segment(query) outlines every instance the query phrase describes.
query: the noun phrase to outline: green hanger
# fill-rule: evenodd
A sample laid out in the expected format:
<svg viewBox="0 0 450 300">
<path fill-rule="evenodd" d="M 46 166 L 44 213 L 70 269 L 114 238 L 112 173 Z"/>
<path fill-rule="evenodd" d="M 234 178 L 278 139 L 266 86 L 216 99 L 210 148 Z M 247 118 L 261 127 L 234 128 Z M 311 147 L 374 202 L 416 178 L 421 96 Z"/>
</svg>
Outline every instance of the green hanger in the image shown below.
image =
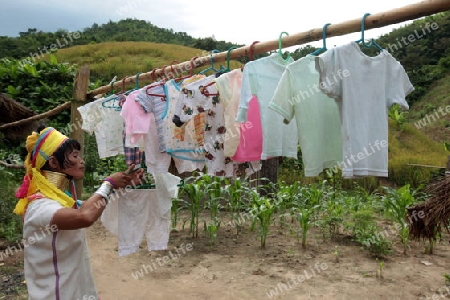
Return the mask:
<svg viewBox="0 0 450 300">
<path fill-rule="evenodd" d="M 371 40 L 369 44 L 366 44 L 365 41 L 364 37 L 365 25 L 365 21 L 366 17 L 370 15 L 370 13 L 366 13 L 363 17 L 361 23 L 361 39 L 360 39 L 354 42 L 358 43 L 362 43 L 362 45 L 366 48 L 370 48 L 373 46 L 375 46 L 378 50 L 382 51 L 383 49 L 382 47 L 377 44 L 373 38 Z"/>
<path fill-rule="evenodd" d="M 328 23 L 324 25 L 322 31 L 323 47 L 319 49 L 310 54 L 312 55 L 316 55 L 327 50 L 326 43 L 326 31 L 328 26 L 332 24 L 330 23 Z"/>
<path fill-rule="evenodd" d="M 279 37 L 279 47 L 278 52 L 281 57 L 286 61 L 290 58 L 290 54 L 289 52 L 285 60 L 283 57 L 283 54 L 281 48 L 282 50 L 282 38 L 283 34 L 286 34 L 288 36 L 290 35 L 286 32 L 282 32 Z"/>
<path fill-rule="evenodd" d="M 236 46 L 232 46 L 228 49 L 226 58 L 227 66 L 226 68 L 223 68 L 220 70 L 219 71 L 224 73 L 227 72 L 231 71 L 230 66 L 230 53 L 233 49 L 237 49 L 237 47 Z"/>
<path fill-rule="evenodd" d="M 220 53 L 220 51 L 216 49 L 215 49 L 211 51 L 210 54 L 211 67 L 209 67 L 201 71 L 200 74 L 203 74 L 207 72 L 208 71 L 213 70 L 215 72 L 219 72 L 220 70 L 221 69 L 216 69 L 214 66 L 213 52 L 214 53 Z"/>
</svg>

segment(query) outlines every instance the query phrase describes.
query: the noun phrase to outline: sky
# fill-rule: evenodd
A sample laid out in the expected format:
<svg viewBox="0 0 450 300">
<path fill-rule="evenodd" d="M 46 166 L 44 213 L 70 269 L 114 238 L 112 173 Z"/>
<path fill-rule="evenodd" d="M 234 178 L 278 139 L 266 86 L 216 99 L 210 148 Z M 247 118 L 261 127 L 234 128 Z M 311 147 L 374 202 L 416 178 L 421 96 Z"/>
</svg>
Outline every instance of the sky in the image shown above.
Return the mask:
<svg viewBox="0 0 450 300">
<path fill-rule="evenodd" d="M 419 2 L 419 0 L 397 0 L 393 1 L 381 0 L 374 1 L 340 0 L 301 1 L 297 0 L 272 1 L 264 4 L 260 1 L 230 0 L 220 2 L 207 0 L 188 1 L 184 0 L 166 0 L 162 1 L 150 0 L 80 0 L 72 1 L 48 0 L 44 1 L 28 0 L 1 0 L 0 19 L 0 36 L 18 36 L 19 32 L 34 28 L 39 30 L 53 32 L 59 29 L 71 31 L 80 31 L 96 23 L 100 25 L 106 23 L 110 20 L 115 21 L 128 18 L 133 18 L 148 21 L 161 28 L 172 29 L 176 32 L 184 32 L 196 38 L 213 37 L 218 40 L 248 45 L 255 41 L 266 41 L 277 40 L 281 33 L 295 34 L 315 28 L 320 28 L 327 23 L 337 23 L 362 17 L 365 13 L 375 14 Z M 327 39 L 327 45 L 339 45 L 360 38 L 360 32 Z M 377 29 L 368 30 L 365 34 L 366 38 L 376 38 L 405 24 L 401 23 Z M 320 48 L 322 41 L 310 44 Z"/>
</svg>

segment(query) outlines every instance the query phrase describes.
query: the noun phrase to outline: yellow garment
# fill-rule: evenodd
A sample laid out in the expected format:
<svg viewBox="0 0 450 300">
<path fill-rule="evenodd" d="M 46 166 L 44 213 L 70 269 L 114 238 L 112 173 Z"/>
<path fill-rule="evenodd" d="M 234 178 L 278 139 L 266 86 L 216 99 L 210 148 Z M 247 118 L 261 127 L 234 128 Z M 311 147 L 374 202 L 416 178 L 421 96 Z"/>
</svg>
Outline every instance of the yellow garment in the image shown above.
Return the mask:
<svg viewBox="0 0 450 300">
<path fill-rule="evenodd" d="M 14 210 L 15 214 L 23 215 L 29 202 L 29 197 L 39 192 L 47 197 L 60 203 L 65 207 L 73 207 L 76 201 L 73 199 L 47 180 L 41 173 L 41 169 L 45 164 L 49 158 L 68 138 L 55 129 L 48 126 L 39 133 L 34 132 L 27 137 L 26 146 L 28 153 L 24 163 L 26 170 L 26 174 L 23 185 L 27 188 L 26 197 L 20 198 Z M 25 182 L 28 179 L 29 184 Z"/>
</svg>

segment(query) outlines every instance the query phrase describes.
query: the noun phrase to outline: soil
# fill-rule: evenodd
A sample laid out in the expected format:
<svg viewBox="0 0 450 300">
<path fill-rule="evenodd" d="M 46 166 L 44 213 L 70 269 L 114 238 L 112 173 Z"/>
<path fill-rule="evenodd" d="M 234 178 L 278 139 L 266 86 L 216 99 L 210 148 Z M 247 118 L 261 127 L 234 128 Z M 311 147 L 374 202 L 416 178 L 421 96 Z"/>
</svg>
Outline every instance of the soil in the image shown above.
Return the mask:
<svg viewBox="0 0 450 300">
<path fill-rule="evenodd" d="M 341 234 L 325 239 L 316 227 L 310 229 L 306 249 L 302 249 L 295 236 L 291 236 L 288 229 L 276 223 L 268 235 L 265 249 L 261 250 L 257 231 L 249 231 L 250 224 L 244 223 L 245 229 L 237 236 L 235 227 L 230 223 L 223 223 L 220 227 L 216 245 L 212 246 L 203 226 L 198 238 L 193 238 L 189 233 L 189 216 L 181 214 L 177 230 L 171 232 L 168 250 L 147 252 L 145 241 L 138 252 L 124 257 L 118 257 L 117 239 L 98 222 L 87 230 L 93 273 L 102 300 L 149 299 L 202 299 L 346 299 L 450 299 L 450 286 L 446 286 L 444 273 L 449 273 L 450 252 L 449 235 L 444 235 L 442 241 L 438 243 L 432 255 L 424 254 L 424 244 L 413 240 L 407 255 L 403 255 L 403 248 L 396 241 L 400 239 L 393 235 L 388 237 L 394 241 L 393 253 L 384 258 L 376 259 L 352 240 L 349 235 Z M 17 253 L 5 261 L 1 267 L 3 282 L 0 292 L 0 299 L 26 299 L 22 272 L 22 252 Z M 187 221 L 186 228 L 182 228 L 183 220 Z M 8 269 L 8 275 L 3 274 Z M 10 292 L 5 292 L 8 287 Z"/>
</svg>

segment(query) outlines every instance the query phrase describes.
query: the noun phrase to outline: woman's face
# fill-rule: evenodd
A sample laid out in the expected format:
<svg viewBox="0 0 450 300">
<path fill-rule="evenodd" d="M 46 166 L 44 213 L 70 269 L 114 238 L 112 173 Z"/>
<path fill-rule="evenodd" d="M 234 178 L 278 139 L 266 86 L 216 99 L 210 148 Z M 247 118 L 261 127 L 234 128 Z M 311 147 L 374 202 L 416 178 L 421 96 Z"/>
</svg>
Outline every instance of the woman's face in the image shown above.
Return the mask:
<svg viewBox="0 0 450 300">
<path fill-rule="evenodd" d="M 67 158 L 69 160 L 70 164 L 69 166 L 65 166 L 65 168 L 63 168 L 62 172 L 71 176 L 75 179 L 83 179 L 85 170 L 84 161 L 79 150 L 75 150 L 69 154 Z"/>
<path fill-rule="evenodd" d="M 60 166 L 57 160 L 54 156 L 51 156 L 49 161 L 51 170 L 55 172 L 63 173 L 71 176 L 75 179 L 83 179 L 85 170 L 84 161 L 79 150 L 73 150 L 66 158 L 68 162 L 65 162 L 63 167 Z"/>
</svg>

